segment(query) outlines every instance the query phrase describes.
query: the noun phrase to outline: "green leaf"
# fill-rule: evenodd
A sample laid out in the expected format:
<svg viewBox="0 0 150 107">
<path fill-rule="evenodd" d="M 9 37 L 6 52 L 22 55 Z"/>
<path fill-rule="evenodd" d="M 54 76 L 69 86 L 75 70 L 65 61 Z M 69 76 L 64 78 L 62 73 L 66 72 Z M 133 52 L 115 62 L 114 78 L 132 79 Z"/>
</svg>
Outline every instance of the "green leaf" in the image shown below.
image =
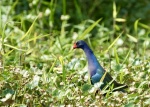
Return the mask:
<svg viewBox="0 0 150 107">
<path fill-rule="evenodd" d="M 54 96 L 58 96 L 59 95 L 59 91 L 57 89 L 53 91 L 52 95 Z"/>
<path fill-rule="evenodd" d="M 134 37 L 128 34 L 126 35 L 134 42 L 138 42 L 138 40 Z"/>
<path fill-rule="evenodd" d="M 86 35 L 87 34 L 99 23 L 102 19 L 101 17 L 99 20 L 98 20 L 90 26 L 77 38 L 78 40 L 83 39 Z"/>
<path fill-rule="evenodd" d="M 7 44 L 3 44 L 6 46 L 20 51 L 25 51 L 27 50 L 20 49 L 14 46 Z"/>
<path fill-rule="evenodd" d="M 115 19 L 117 16 L 116 5 L 114 1 L 113 3 L 113 18 Z"/>
<path fill-rule="evenodd" d="M 135 21 L 134 25 L 134 29 L 137 35 L 138 24 L 140 19 L 139 19 Z"/>
<path fill-rule="evenodd" d="M 22 42 L 25 43 L 37 40 L 38 39 L 39 39 L 49 36 L 49 34 L 45 34 L 47 35 L 37 36 L 32 37 L 34 38 L 28 39 L 29 40 Z"/>
<path fill-rule="evenodd" d="M 122 34 L 122 32 L 113 42 L 107 49 L 107 50 L 104 51 L 104 53 L 107 53 L 111 47 L 115 44 Z"/>
<path fill-rule="evenodd" d="M 127 57 L 125 57 L 123 62 L 122 65 L 125 63 L 130 54 L 131 50 L 131 47 L 126 56 Z"/>
<path fill-rule="evenodd" d="M 150 30 L 150 26 L 147 25 L 139 22 L 139 25 L 144 28 Z"/>
<path fill-rule="evenodd" d="M 127 19 L 119 18 L 115 18 L 115 21 L 118 22 L 125 22 L 126 20 Z"/>
<path fill-rule="evenodd" d="M 33 22 L 29 29 L 25 34 L 25 35 L 22 36 L 21 41 L 27 36 L 28 36 L 28 35 L 32 30 L 36 21 L 38 18 L 37 16 L 36 18 Z"/>
<path fill-rule="evenodd" d="M 114 49 L 115 57 L 117 63 L 118 65 L 120 61 L 119 60 L 119 59 L 116 48 Z"/>
<path fill-rule="evenodd" d="M 91 85 L 87 84 L 84 84 L 82 87 L 82 91 L 84 91 L 84 92 L 89 90 L 90 88 L 91 90 Z"/>
</svg>

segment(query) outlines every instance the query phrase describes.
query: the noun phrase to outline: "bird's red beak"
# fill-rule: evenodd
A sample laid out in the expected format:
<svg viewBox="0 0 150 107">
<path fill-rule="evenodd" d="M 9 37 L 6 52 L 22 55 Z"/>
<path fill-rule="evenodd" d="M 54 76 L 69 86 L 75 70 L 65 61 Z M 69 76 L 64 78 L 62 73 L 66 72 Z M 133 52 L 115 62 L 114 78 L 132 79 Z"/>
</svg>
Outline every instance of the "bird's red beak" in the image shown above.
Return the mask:
<svg viewBox="0 0 150 107">
<path fill-rule="evenodd" d="M 77 48 L 76 42 L 75 44 L 74 42 L 73 49 Z"/>
</svg>

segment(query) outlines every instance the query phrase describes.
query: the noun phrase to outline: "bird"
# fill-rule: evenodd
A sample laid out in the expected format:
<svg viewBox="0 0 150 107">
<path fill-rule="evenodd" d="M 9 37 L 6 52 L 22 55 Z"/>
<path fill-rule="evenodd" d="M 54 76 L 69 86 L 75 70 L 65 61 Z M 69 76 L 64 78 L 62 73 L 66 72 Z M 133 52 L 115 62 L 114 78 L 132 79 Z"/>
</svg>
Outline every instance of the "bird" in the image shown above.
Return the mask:
<svg viewBox="0 0 150 107">
<path fill-rule="evenodd" d="M 112 84 L 110 86 L 114 85 L 113 86 L 114 89 L 116 88 L 116 90 L 113 90 L 114 91 L 118 91 L 125 92 L 125 90 L 123 90 L 129 86 L 122 84 L 118 83 L 113 79 L 109 73 L 104 70 L 104 69 L 100 64 L 93 52 L 90 48 L 85 41 L 81 40 L 80 40 L 76 42 L 75 42 L 73 46 L 73 49 L 82 49 L 84 52 L 86 56 L 88 63 L 88 69 L 90 76 L 91 84 L 94 85 L 96 83 L 100 82 L 101 78 L 104 78 L 102 82 L 104 83 L 101 85 L 100 86 L 100 90 L 103 90 L 107 85 L 108 83 Z M 117 89 L 117 87 L 121 87 L 119 88 Z M 105 77 L 102 76 L 105 75 Z M 106 88 L 107 89 L 110 87 Z"/>
</svg>

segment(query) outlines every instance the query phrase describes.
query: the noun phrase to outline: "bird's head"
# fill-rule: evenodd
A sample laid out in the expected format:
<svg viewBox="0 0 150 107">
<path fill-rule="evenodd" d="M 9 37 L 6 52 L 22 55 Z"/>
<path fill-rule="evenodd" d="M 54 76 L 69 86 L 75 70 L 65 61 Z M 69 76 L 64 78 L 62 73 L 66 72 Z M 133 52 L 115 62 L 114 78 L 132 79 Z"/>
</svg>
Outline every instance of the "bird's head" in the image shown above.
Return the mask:
<svg viewBox="0 0 150 107">
<path fill-rule="evenodd" d="M 84 49 L 84 46 L 87 44 L 82 40 L 77 41 L 75 44 L 74 42 L 73 49 L 79 48 Z"/>
</svg>

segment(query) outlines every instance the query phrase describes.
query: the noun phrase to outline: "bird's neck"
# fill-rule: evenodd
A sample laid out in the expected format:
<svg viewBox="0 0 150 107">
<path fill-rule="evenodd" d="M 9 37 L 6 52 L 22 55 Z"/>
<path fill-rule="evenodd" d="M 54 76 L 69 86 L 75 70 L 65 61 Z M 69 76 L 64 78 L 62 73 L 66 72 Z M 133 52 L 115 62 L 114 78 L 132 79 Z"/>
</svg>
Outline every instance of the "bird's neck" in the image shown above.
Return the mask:
<svg viewBox="0 0 150 107">
<path fill-rule="evenodd" d="M 88 65 L 90 74 L 90 76 L 92 76 L 96 73 L 96 69 L 99 67 L 99 63 L 92 50 L 87 46 L 87 47 L 83 49 L 86 55 L 88 61 Z"/>
<path fill-rule="evenodd" d="M 86 55 L 88 62 L 92 59 L 95 60 L 93 59 L 97 59 L 96 58 L 92 50 L 87 46 L 87 47 L 83 49 Z"/>
</svg>

